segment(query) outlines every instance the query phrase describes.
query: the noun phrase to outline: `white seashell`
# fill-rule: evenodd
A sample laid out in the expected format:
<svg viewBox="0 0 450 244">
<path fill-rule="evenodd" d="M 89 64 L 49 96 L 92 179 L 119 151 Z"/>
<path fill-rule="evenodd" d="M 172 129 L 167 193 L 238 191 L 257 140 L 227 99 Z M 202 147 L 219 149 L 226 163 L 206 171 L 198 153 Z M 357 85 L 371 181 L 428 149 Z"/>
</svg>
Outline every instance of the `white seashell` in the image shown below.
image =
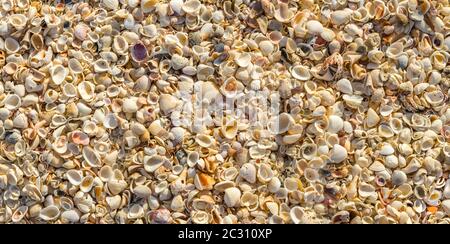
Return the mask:
<svg viewBox="0 0 450 244">
<path fill-rule="evenodd" d="M 290 218 L 294 224 L 298 224 L 303 223 L 303 218 L 305 214 L 305 213 L 302 207 L 296 206 L 292 208 L 289 213 Z"/>
<path fill-rule="evenodd" d="M 86 101 L 90 101 L 94 98 L 95 94 L 95 85 L 88 81 L 83 81 L 77 85 L 79 95 L 82 96 L 80 97 Z"/>
<path fill-rule="evenodd" d="M 66 68 L 64 66 L 60 65 L 56 65 L 52 67 L 50 71 L 51 76 L 54 83 L 54 84 L 59 85 L 64 81 L 68 74 L 68 72 Z"/>
<path fill-rule="evenodd" d="M 15 128 L 24 129 L 28 127 L 28 120 L 26 115 L 22 113 L 19 113 L 13 120 L 13 127 Z"/>
<path fill-rule="evenodd" d="M 392 183 L 397 186 L 402 185 L 407 181 L 407 176 L 403 171 L 399 170 L 395 170 L 392 174 L 391 179 Z"/>
<path fill-rule="evenodd" d="M 251 63 L 252 56 L 248 53 L 239 53 L 234 59 L 237 65 L 241 66 L 239 67 L 244 67 L 244 68 L 250 65 Z"/>
<path fill-rule="evenodd" d="M 12 222 L 16 223 L 21 221 L 24 218 L 28 211 L 28 206 L 19 206 L 14 212 L 11 217 Z"/>
<path fill-rule="evenodd" d="M 281 134 L 287 132 L 290 128 L 293 123 L 294 125 L 294 120 L 290 114 L 286 113 L 282 113 L 278 116 L 275 116 L 271 118 L 268 124 L 269 131 L 274 134 Z"/>
<path fill-rule="evenodd" d="M 372 171 L 376 172 L 380 172 L 385 170 L 385 166 L 380 162 L 378 161 L 376 161 L 370 165 L 369 168 Z"/>
<path fill-rule="evenodd" d="M 61 216 L 61 220 L 62 220 L 69 223 L 77 223 L 80 219 L 80 213 L 78 211 L 74 210 L 68 210 L 63 212 L 62 212 Z"/>
<path fill-rule="evenodd" d="M 177 107 L 178 103 L 178 99 L 175 97 L 169 94 L 161 94 L 159 100 L 159 107 L 161 111 L 165 114 L 169 114 L 171 112 Z"/>
<path fill-rule="evenodd" d="M 116 128 L 119 124 L 119 122 L 115 114 L 111 113 L 108 113 L 103 121 L 103 126 L 108 129 L 112 129 Z"/>
<path fill-rule="evenodd" d="M 103 182 L 107 182 L 111 179 L 112 179 L 114 173 L 112 167 L 108 165 L 104 165 L 99 171 L 98 176 Z"/>
<path fill-rule="evenodd" d="M 353 11 L 347 8 L 343 10 L 338 10 L 331 13 L 330 18 L 331 22 L 335 25 L 340 26 L 348 22 L 350 19 Z"/>
<path fill-rule="evenodd" d="M 386 156 L 384 161 L 384 165 L 389 168 L 394 169 L 392 168 L 397 168 L 399 164 L 398 158 L 394 155 L 388 155 L 390 156 Z"/>
<path fill-rule="evenodd" d="M 179 15 L 181 15 L 182 11 L 183 4 L 183 0 L 171 0 L 169 3 L 170 8 L 176 13 Z"/>
<path fill-rule="evenodd" d="M 256 181 L 256 168 L 253 164 L 247 163 L 246 163 L 242 165 L 239 172 L 239 175 L 244 179 L 250 183 L 255 183 Z"/>
<path fill-rule="evenodd" d="M 15 53 L 19 51 L 20 47 L 19 42 L 16 40 L 10 37 L 7 37 L 4 41 L 4 47 L 8 54 L 9 53 Z"/>
<path fill-rule="evenodd" d="M 195 151 L 191 152 L 189 152 L 187 156 L 187 165 L 190 167 L 194 167 L 198 162 L 200 158 L 199 153 Z"/>
<path fill-rule="evenodd" d="M 53 205 L 50 205 L 40 210 L 39 217 L 44 220 L 46 221 L 50 221 L 54 220 L 58 218 L 60 214 L 60 211 L 57 206 Z"/>
<path fill-rule="evenodd" d="M 270 181 L 274 176 L 274 172 L 273 171 L 269 165 L 265 163 L 261 163 L 263 164 L 260 164 L 257 172 L 257 176 L 258 180 L 265 183 Z"/>
<path fill-rule="evenodd" d="M 208 148 L 212 146 L 215 142 L 214 138 L 211 137 L 211 136 L 203 134 L 197 134 L 195 138 L 195 140 L 199 146 L 206 148 Z"/>
<path fill-rule="evenodd" d="M 107 8 L 105 9 L 112 10 L 118 10 L 119 6 L 119 1 L 117 0 L 102 0 L 103 5 Z"/>
<path fill-rule="evenodd" d="M 328 119 L 328 126 L 327 131 L 331 133 L 337 133 L 343 129 L 344 125 L 344 121 L 340 117 L 335 115 L 330 115 Z"/>
<path fill-rule="evenodd" d="M 240 205 L 241 192 L 238 188 L 234 187 L 230 187 L 225 190 L 224 199 L 226 206 L 231 207 L 236 207 Z"/>
<path fill-rule="evenodd" d="M 111 210 L 114 210 L 119 208 L 121 203 L 121 196 L 117 195 L 116 196 L 108 197 L 105 198 L 105 200 L 108 206 Z"/>
<path fill-rule="evenodd" d="M 293 77 L 297 79 L 302 81 L 306 81 L 310 79 L 311 77 L 311 73 L 310 75 L 309 68 L 306 66 L 301 65 L 297 65 L 293 67 L 292 67 L 290 71 L 292 76 Z"/>
<path fill-rule="evenodd" d="M 265 40 L 266 41 L 262 41 L 258 44 L 261 52 L 264 56 L 269 56 L 275 49 L 273 43 L 271 41 Z"/>
<path fill-rule="evenodd" d="M 369 128 L 376 126 L 379 123 L 380 119 L 380 118 L 376 112 L 371 108 L 369 108 L 367 114 L 367 116 L 366 123 Z"/>
<path fill-rule="evenodd" d="M 447 200 L 443 200 L 441 204 L 442 208 L 448 217 L 449 215 L 450 217 L 450 201 L 448 198 Z"/>
<path fill-rule="evenodd" d="M 156 155 L 152 156 L 145 156 L 144 159 L 144 169 L 148 172 L 153 172 L 155 171 L 164 164 L 165 160 L 162 156 Z"/>
<path fill-rule="evenodd" d="M 144 185 L 137 185 L 133 190 L 134 194 L 139 197 L 146 199 L 147 198 L 151 195 L 151 191 L 149 187 Z"/>
<path fill-rule="evenodd" d="M 78 170 L 71 169 L 66 172 L 66 176 L 69 182 L 72 184 L 77 186 L 81 184 L 83 177 L 82 172 Z"/>
<path fill-rule="evenodd" d="M 349 95 L 353 94 L 353 89 L 351 83 L 348 79 L 344 78 L 341 78 L 336 84 L 336 89 L 341 92 Z"/>
<path fill-rule="evenodd" d="M 142 218 L 144 214 L 144 210 L 142 206 L 138 204 L 133 204 L 129 209 L 127 216 L 130 219 L 135 219 Z"/>
<path fill-rule="evenodd" d="M 344 161 L 347 157 L 348 156 L 346 148 L 345 148 L 338 144 L 335 144 L 331 150 L 330 153 L 330 159 L 332 163 L 340 163 Z"/>
<path fill-rule="evenodd" d="M 14 94 L 8 94 L 4 100 L 3 103 L 4 103 L 4 107 L 9 110 L 14 110 L 19 108 L 20 106 L 21 108 L 22 101 L 20 97 L 18 95 Z"/>
<path fill-rule="evenodd" d="M 132 98 L 128 98 L 124 99 L 122 108 L 125 113 L 133 113 L 137 112 L 138 108 L 137 102 L 137 98 L 135 97 L 130 97 Z"/>
<path fill-rule="evenodd" d="M 322 24 L 318 21 L 314 20 L 311 20 L 306 23 L 306 27 L 309 33 L 314 34 L 320 34 L 324 29 Z"/>
<path fill-rule="evenodd" d="M 385 156 L 392 155 L 395 151 L 394 149 L 390 144 L 386 143 L 384 144 L 383 145 L 380 150 L 380 154 Z"/>
<path fill-rule="evenodd" d="M 202 5 L 200 1 L 196 0 L 187 0 L 182 7 L 182 10 L 187 13 L 191 15 L 195 15 L 200 9 Z"/>
<path fill-rule="evenodd" d="M 274 193 L 278 192 L 278 191 L 281 187 L 281 182 L 279 178 L 277 177 L 273 177 L 269 182 L 267 185 L 269 192 Z"/>
<path fill-rule="evenodd" d="M 91 147 L 87 146 L 85 146 L 84 148 L 83 146 L 82 154 L 84 159 L 89 166 L 95 168 L 101 167 L 102 163 L 100 157 L 97 152 L 94 151 Z"/>
</svg>

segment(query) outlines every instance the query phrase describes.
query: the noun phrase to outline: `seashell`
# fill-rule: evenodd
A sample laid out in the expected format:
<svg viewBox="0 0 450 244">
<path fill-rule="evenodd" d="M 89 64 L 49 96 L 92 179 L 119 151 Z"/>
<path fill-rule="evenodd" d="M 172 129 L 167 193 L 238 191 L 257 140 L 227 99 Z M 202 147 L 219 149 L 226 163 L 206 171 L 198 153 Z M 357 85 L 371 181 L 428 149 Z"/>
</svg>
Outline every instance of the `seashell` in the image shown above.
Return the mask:
<svg viewBox="0 0 450 244">
<path fill-rule="evenodd" d="M 4 100 L 3 99 L 4 107 L 9 110 L 13 110 L 18 109 L 21 105 L 22 102 L 20 97 L 18 95 L 14 94 L 8 94 Z"/>
<path fill-rule="evenodd" d="M 19 206 L 14 212 L 11 217 L 11 221 L 15 223 L 19 222 L 24 218 L 28 211 L 28 206 Z"/>
<path fill-rule="evenodd" d="M 19 51 L 20 47 L 18 41 L 10 37 L 7 37 L 4 41 L 4 48 L 8 54 L 15 53 Z"/>
<path fill-rule="evenodd" d="M 81 184 L 83 177 L 82 172 L 77 170 L 71 169 L 66 172 L 66 176 L 69 182 L 72 184 L 77 186 Z"/>
<path fill-rule="evenodd" d="M 340 26 L 350 21 L 351 16 L 353 11 L 347 8 L 342 10 L 333 11 L 330 16 L 331 23 L 335 25 Z"/>
<path fill-rule="evenodd" d="M 322 33 L 324 29 L 322 24 L 318 21 L 314 20 L 308 20 L 310 21 L 306 22 L 306 27 L 309 33 L 314 34 L 318 34 Z"/>
<path fill-rule="evenodd" d="M 395 170 L 392 174 L 391 179 L 393 184 L 399 186 L 399 185 L 403 185 L 407 180 L 407 176 L 404 172 L 399 170 Z"/>
<path fill-rule="evenodd" d="M 251 63 L 252 56 L 248 53 L 239 53 L 234 59 L 237 65 L 241 66 L 239 67 L 244 67 L 244 68 L 250 65 Z"/>
<path fill-rule="evenodd" d="M 87 25 L 83 24 L 78 24 L 74 27 L 74 31 L 73 32 L 75 37 L 80 40 L 82 41 L 86 40 L 88 36 L 88 31 L 89 33 L 90 29 Z"/>
<path fill-rule="evenodd" d="M 247 163 L 246 163 L 242 165 L 239 172 L 240 177 L 241 177 L 250 183 L 255 183 L 256 181 L 256 168 L 253 164 Z"/>
<path fill-rule="evenodd" d="M 311 74 L 309 73 L 309 69 L 305 66 L 299 65 L 293 66 L 290 70 L 292 77 L 296 78 L 297 79 L 302 81 L 306 81 L 310 79 L 311 78 Z"/>
<path fill-rule="evenodd" d="M 195 140 L 199 146 L 206 148 L 208 148 L 212 146 L 215 142 L 214 138 L 211 137 L 211 136 L 203 134 L 197 134 L 195 138 Z"/>
<path fill-rule="evenodd" d="M 147 49 L 144 44 L 137 42 L 139 43 L 134 44 L 131 49 L 131 55 L 134 61 L 139 62 L 141 62 L 147 59 L 148 55 L 148 53 Z"/>
<path fill-rule="evenodd" d="M 108 182 L 113 177 L 114 173 L 112 167 L 108 165 L 104 165 L 99 171 L 98 176 L 103 182 Z"/>
<path fill-rule="evenodd" d="M 203 173 L 199 173 L 198 175 L 197 173 L 194 179 L 194 184 L 198 190 L 209 190 L 213 189 L 215 182 L 214 178 L 208 175 Z"/>
<path fill-rule="evenodd" d="M 380 118 L 376 112 L 371 108 L 369 108 L 367 112 L 367 114 L 366 125 L 370 128 L 375 126 L 379 123 L 380 119 Z"/>
<path fill-rule="evenodd" d="M 24 129 L 28 127 L 28 120 L 25 114 L 21 113 L 20 113 L 14 117 L 13 122 L 13 127 L 15 128 Z"/>
<path fill-rule="evenodd" d="M 117 195 L 116 196 L 108 197 L 105 198 L 105 200 L 108 206 L 111 210 L 114 210 L 119 208 L 121 203 L 121 196 Z"/>
<path fill-rule="evenodd" d="M 164 164 L 165 160 L 162 156 L 156 155 L 152 156 L 145 156 L 144 159 L 144 169 L 148 172 L 153 172 L 155 171 Z"/>
<path fill-rule="evenodd" d="M 102 0 L 103 6 L 107 7 L 106 8 L 106 9 L 115 11 L 118 10 L 119 6 L 119 1 L 117 0 Z"/>
<path fill-rule="evenodd" d="M 336 84 L 336 89 L 341 92 L 345 94 L 349 94 L 349 95 L 353 94 L 353 89 L 351 83 L 348 79 L 344 78 L 342 79 L 340 79 Z"/>
<path fill-rule="evenodd" d="M 94 178 L 90 175 L 86 175 L 82 180 L 80 186 L 80 190 L 86 193 L 90 192 L 92 189 L 94 185 Z"/>
<path fill-rule="evenodd" d="M 202 5 L 200 1 L 196 0 L 189 0 L 183 3 L 182 10 L 188 14 L 193 15 L 194 15 L 199 12 L 200 9 Z"/>
<path fill-rule="evenodd" d="M 434 90 L 436 91 L 429 92 L 425 92 L 424 95 L 425 99 L 429 104 L 433 106 L 437 106 L 441 104 L 444 100 L 444 94 L 439 90 Z"/>
<path fill-rule="evenodd" d="M 178 102 L 178 99 L 175 97 L 171 95 L 167 94 L 161 94 L 160 98 L 159 99 L 159 105 L 160 109 L 164 114 L 168 114 L 174 110 L 177 106 Z"/>
<path fill-rule="evenodd" d="M 87 81 L 83 81 L 77 85 L 79 95 L 80 95 L 83 100 L 88 101 L 92 100 L 94 98 L 95 94 L 95 87 L 92 83 Z"/>
<path fill-rule="evenodd" d="M 108 113 L 105 117 L 103 122 L 103 126 L 108 129 L 112 129 L 116 128 L 119 124 L 119 122 L 115 114 L 111 113 Z"/>
<path fill-rule="evenodd" d="M 44 220 L 46 221 L 50 221 L 54 220 L 58 218 L 60 214 L 60 211 L 57 206 L 53 205 L 50 205 L 40 210 L 39 217 Z"/>
<path fill-rule="evenodd" d="M 21 14 L 13 14 L 9 16 L 9 22 L 15 29 L 20 31 L 21 30 L 26 26 L 28 19 L 25 15 Z"/>
<path fill-rule="evenodd" d="M 268 56 L 273 53 L 275 49 L 274 44 L 270 41 L 267 40 L 259 42 L 259 48 L 261 52 L 264 56 Z"/>
<path fill-rule="evenodd" d="M 230 139 L 234 139 L 238 132 L 238 123 L 236 120 L 232 119 L 231 120 L 227 120 L 223 126 L 222 124 L 221 131 L 222 133 L 225 138 Z"/>
<path fill-rule="evenodd" d="M 380 154 L 385 156 L 392 155 L 395 151 L 394 149 L 390 144 L 386 143 L 384 144 L 383 144 L 380 150 Z"/>
<path fill-rule="evenodd" d="M 343 129 L 344 125 L 344 121 L 340 117 L 335 115 L 330 115 L 328 119 L 328 126 L 327 131 L 331 133 L 337 133 Z"/>
<path fill-rule="evenodd" d="M 448 217 L 449 215 L 450 217 L 450 200 L 446 199 L 448 200 L 443 200 L 441 203 L 442 208 Z"/>
<path fill-rule="evenodd" d="M 231 187 L 226 189 L 225 188 L 224 201 L 227 207 L 236 207 L 240 205 L 241 193 L 241 192 L 238 188 L 234 187 Z"/>
<path fill-rule="evenodd" d="M 74 210 L 68 210 L 61 213 L 61 220 L 62 220 L 69 223 L 75 223 L 79 222 L 80 218 L 80 215 L 78 211 Z"/>
<path fill-rule="evenodd" d="M 83 158 L 87 164 L 91 167 L 96 168 L 101 167 L 102 163 L 100 157 L 97 152 L 94 151 L 91 147 L 87 146 L 84 146 L 82 152 Z"/>
<path fill-rule="evenodd" d="M 131 97 L 123 100 L 123 103 L 122 108 L 123 112 L 128 113 L 134 113 L 138 111 L 137 98 L 133 97 Z"/>
<path fill-rule="evenodd" d="M 83 68 L 81 64 L 77 59 L 73 58 L 70 58 L 68 62 L 68 68 L 71 73 L 75 74 L 79 74 L 83 72 Z"/>
<path fill-rule="evenodd" d="M 282 113 L 278 116 L 275 116 L 270 119 L 268 126 L 270 132 L 274 134 L 281 134 L 287 132 L 291 126 L 294 122 L 294 121 L 291 115 L 287 113 Z"/>
<path fill-rule="evenodd" d="M 151 195 L 151 191 L 150 188 L 144 185 L 137 185 L 133 190 L 134 194 L 139 197 L 142 198 L 146 199 L 147 198 Z"/>
<path fill-rule="evenodd" d="M 143 207 L 138 204 L 133 204 L 129 209 L 127 216 L 130 219 L 135 219 L 142 218 L 144 214 L 144 210 Z"/>
<path fill-rule="evenodd" d="M 338 144 L 335 144 L 332 149 L 331 149 L 329 154 L 331 162 L 332 163 L 340 163 L 344 161 L 348 156 L 346 148 L 345 148 Z"/>
<path fill-rule="evenodd" d="M 294 224 L 299 224 L 304 223 L 303 218 L 305 214 L 304 209 L 298 206 L 295 206 L 290 210 L 289 215 L 290 218 Z"/>
<path fill-rule="evenodd" d="M 274 173 L 270 166 L 268 164 L 262 163 L 264 164 L 260 164 L 260 165 L 257 172 L 257 177 L 259 181 L 267 183 L 268 182 L 274 177 Z"/>
</svg>

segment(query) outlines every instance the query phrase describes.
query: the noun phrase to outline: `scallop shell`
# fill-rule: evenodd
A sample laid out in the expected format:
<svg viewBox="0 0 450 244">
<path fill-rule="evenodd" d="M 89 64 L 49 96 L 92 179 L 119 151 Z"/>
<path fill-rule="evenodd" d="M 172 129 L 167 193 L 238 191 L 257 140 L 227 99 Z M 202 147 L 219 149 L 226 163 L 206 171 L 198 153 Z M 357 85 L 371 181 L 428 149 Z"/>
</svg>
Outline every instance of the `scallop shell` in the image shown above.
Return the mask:
<svg viewBox="0 0 450 244">
<path fill-rule="evenodd" d="M 332 163 L 340 163 L 347 159 L 348 155 L 346 148 L 345 148 L 338 144 L 335 144 L 331 150 L 330 151 L 330 159 Z"/>
</svg>

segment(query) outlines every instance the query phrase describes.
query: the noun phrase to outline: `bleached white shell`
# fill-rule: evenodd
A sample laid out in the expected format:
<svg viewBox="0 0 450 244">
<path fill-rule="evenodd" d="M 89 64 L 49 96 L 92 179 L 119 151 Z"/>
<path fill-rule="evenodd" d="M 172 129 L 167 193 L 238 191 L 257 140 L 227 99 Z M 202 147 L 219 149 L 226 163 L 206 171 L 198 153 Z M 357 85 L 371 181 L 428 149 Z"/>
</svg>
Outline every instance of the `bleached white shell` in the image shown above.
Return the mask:
<svg viewBox="0 0 450 244">
<path fill-rule="evenodd" d="M 256 168 L 253 164 L 249 163 L 246 163 L 241 166 L 239 173 L 239 174 L 242 178 L 251 183 L 255 183 L 256 181 Z"/>
<path fill-rule="evenodd" d="M 83 177 L 82 172 L 78 170 L 71 169 L 66 172 L 66 176 L 70 183 L 74 185 L 80 185 L 82 181 Z"/>
<path fill-rule="evenodd" d="M 287 132 L 291 126 L 294 122 L 294 120 L 290 114 L 286 113 L 282 113 L 278 116 L 275 116 L 271 118 L 269 122 L 268 127 L 271 133 L 276 134 L 281 134 Z"/>
<path fill-rule="evenodd" d="M 53 82 L 57 85 L 59 85 L 64 81 L 68 74 L 68 71 L 64 66 L 60 65 L 56 65 L 52 67 L 50 72 L 52 79 Z"/>
<path fill-rule="evenodd" d="M 293 77 L 299 80 L 304 81 L 309 80 L 311 77 L 311 73 L 310 75 L 309 69 L 307 66 L 299 65 L 295 65 L 297 66 L 292 67 L 290 71 L 292 76 Z"/>
<path fill-rule="evenodd" d="M 69 223 L 75 223 L 79 221 L 80 219 L 80 213 L 78 211 L 74 210 L 66 210 L 68 211 L 64 211 L 61 215 L 61 219 L 68 222 Z"/>
<path fill-rule="evenodd" d="M 144 169 L 148 172 L 153 172 L 163 165 L 165 161 L 164 157 L 157 155 L 153 155 L 155 156 L 148 156 L 144 157 Z"/>
<path fill-rule="evenodd" d="M 159 100 L 159 105 L 160 109 L 164 114 L 168 114 L 169 113 L 174 109 L 175 109 L 178 103 L 178 99 L 175 97 L 169 94 L 161 94 Z"/>
<path fill-rule="evenodd" d="M 224 200 L 224 201 L 227 207 L 235 207 L 239 205 L 240 204 L 241 192 L 238 188 L 234 187 L 232 187 L 225 189 Z"/>
<path fill-rule="evenodd" d="M 334 115 L 330 115 L 328 119 L 329 120 L 328 125 L 327 131 L 328 131 L 331 133 L 337 133 L 341 130 L 342 130 L 344 126 L 344 122 L 342 118 L 338 116 Z"/>
<path fill-rule="evenodd" d="M 58 218 L 60 214 L 60 211 L 57 206 L 53 205 L 51 205 L 46 207 L 42 209 L 41 210 L 39 216 L 42 219 L 46 221 L 49 221 L 54 220 Z"/>
<path fill-rule="evenodd" d="M 381 147 L 380 152 L 380 154 L 386 156 L 393 154 L 395 151 L 391 144 L 386 143 Z"/>
<path fill-rule="evenodd" d="M 353 89 L 351 83 L 348 79 L 344 78 L 341 78 L 336 84 L 336 89 L 341 92 L 347 94 L 353 94 Z"/>
<path fill-rule="evenodd" d="M 346 149 L 340 145 L 336 143 L 330 151 L 330 159 L 332 163 L 340 163 L 346 159 L 348 155 Z"/>
<path fill-rule="evenodd" d="M 319 33 L 323 32 L 323 26 L 319 21 L 313 20 L 311 20 L 306 23 L 306 27 L 309 33 L 314 34 L 321 34 Z"/>
<path fill-rule="evenodd" d="M 101 167 L 102 163 L 100 157 L 97 152 L 95 152 L 92 148 L 88 146 L 84 146 L 82 152 L 83 157 L 87 164 L 91 167 L 98 168 L 96 167 Z"/>
<path fill-rule="evenodd" d="M 119 7 L 119 1 L 117 0 L 102 0 L 103 5 L 107 8 L 105 9 L 112 10 L 117 10 Z"/>
</svg>

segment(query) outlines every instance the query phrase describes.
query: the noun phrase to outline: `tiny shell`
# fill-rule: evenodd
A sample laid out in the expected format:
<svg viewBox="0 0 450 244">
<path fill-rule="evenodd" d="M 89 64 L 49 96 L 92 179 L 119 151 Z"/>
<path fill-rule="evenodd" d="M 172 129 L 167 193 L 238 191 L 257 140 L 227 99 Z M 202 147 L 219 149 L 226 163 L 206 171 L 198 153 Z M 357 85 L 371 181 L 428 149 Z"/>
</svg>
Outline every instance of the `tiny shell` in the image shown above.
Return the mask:
<svg viewBox="0 0 450 244">
<path fill-rule="evenodd" d="M 253 164 L 247 163 L 243 165 L 242 164 L 240 171 L 239 170 L 239 175 L 244 179 L 250 183 L 255 183 L 256 181 L 256 168 Z"/>
<path fill-rule="evenodd" d="M 230 187 L 225 190 L 224 200 L 225 204 L 229 207 L 236 207 L 240 204 L 241 192 L 238 188 L 234 187 Z"/>
<path fill-rule="evenodd" d="M 153 172 L 155 171 L 164 164 L 165 161 L 163 157 L 158 155 L 153 155 L 155 156 L 148 156 L 144 157 L 144 169 L 148 172 Z"/>
<path fill-rule="evenodd" d="M 347 151 L 345 148 L 338 144 L 335 144 L 331 150 L 330 153 L 330 159 L 332 163 L 340 163 L 346 159 L 348 155 L 347 156 Z"/>
<path fill-rule="evenodd" d="M 58 218 L 60 214 L 60 210 L 54 205 L 50 205 L 50 206 L 43 208 L 40 212 L 39 217 L 44 220 L 46 221 L 50 221 L 54 220 Z"/>
</svg>

